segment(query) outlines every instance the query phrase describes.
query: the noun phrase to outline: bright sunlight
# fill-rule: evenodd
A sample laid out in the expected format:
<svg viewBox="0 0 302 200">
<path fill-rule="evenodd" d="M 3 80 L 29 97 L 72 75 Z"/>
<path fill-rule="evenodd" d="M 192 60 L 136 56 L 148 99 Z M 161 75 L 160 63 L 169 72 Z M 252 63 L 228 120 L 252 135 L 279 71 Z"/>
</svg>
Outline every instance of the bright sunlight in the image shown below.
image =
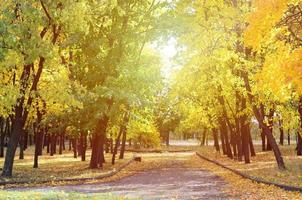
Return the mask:
<svg viewBox="0 0 302 200">
<path fill-rule="evenodd" d="M 0 199 L 97 199 L 112 200 L 125 199 L 162 200 L 173 199 L 188 200 L 192 199 L 293 200 L 302 200 L 302 14 L 302 0 L 75 0 L 0 0 Z"/>
</svg>

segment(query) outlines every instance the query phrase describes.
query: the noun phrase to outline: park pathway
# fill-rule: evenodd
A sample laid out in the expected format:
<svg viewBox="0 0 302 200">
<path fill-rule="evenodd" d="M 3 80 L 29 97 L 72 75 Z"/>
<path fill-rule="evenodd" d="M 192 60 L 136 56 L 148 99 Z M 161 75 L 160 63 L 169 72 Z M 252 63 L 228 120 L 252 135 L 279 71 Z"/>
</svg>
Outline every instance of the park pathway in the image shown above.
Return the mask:
<svg viewBox="0 0 302 200">
<path fill-rule="evenodd" d="M 156 169 L 140 172 L 128 177 L 123 178 L 114 182 L 73 185 L 58 186 L 52 187 L 47 187 L 27 188 L 27 190 L 36 191 L 53 191 L 76 192 L 89 194 L 100 193 L 112 193 L 116 195 L 132 198 L 156 200 L 157 199 L 179 199 L 183 200 L 190 199 L 228 199 L 222 192 L 222 190 L 227 184 L 219 177 L 208 171 L 204 171 L 193 167 L 191 168 L 183 167 L 181 162 L 175 160 L 174 165 L 167 168 Z M 189 157 L 188 155 L 183 157 Z M 26 190 L 24 188 L 20 190 Z"/>
</svg>

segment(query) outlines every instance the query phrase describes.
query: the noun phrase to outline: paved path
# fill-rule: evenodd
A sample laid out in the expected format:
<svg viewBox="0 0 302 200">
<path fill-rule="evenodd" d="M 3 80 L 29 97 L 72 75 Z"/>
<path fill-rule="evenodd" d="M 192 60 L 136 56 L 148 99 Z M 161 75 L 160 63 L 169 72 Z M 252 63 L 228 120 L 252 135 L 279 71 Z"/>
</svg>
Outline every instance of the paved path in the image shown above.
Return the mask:
<svg viewBox="0 0 302 200">
<path fill-rule="evenodd" d="M 53 190 L 58 191 L 72 192 L 89 193 L 91 194 L 96 193 L 111 193 L 128 197 L 132 197 L 142 199 L 170 199 L 174 198 L 179 199 L 226 199 L 226 197 L 222 194 L 221 189 L 225 184 L 220 178 L 209 172 L 196 169 L 174 168 L 167 168 L 150 171 L 141 172 L 129 177 L 127 177 L 117 181 L 108 183 L 76 185 L 36 188 L 31 188 L 32 191 L 49 191 Z"/>
</svg>

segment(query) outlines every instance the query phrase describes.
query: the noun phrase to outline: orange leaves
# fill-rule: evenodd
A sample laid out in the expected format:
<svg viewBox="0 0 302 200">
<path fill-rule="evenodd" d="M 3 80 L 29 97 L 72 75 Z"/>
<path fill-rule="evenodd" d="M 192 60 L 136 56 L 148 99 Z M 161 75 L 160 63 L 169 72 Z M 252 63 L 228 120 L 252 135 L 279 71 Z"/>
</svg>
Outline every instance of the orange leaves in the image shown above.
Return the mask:
<svg viewBox="0 0 302 200">
<path fill-rule="evenodd" d="M 249 15 L 248 20 L 249 25 L 244 33 L 244 41 L 246 45 L 251 47 L 255 50 L 258 51 L 263 43 L 270 39 L 271 34 L 272 30 L 281 19 L 288 6 L 289 0 L 256 0 L 255 3 L 256 10 Z"/>
<path fill-rule="evenodd" d="M 302 48 L 298 48 L 288 54 L 285 59 L 284 58 L 280 64 L 280 65 L 283 71 L 284 70 L 289 81 L 291 81 L 296 87 L 297 92 L 300 94 L 302 94 L 302 86 L 301 88 L 302 80 L 302 65 L 301 67 L 302 61 L 301 62 L 302 54 Z"/>
</svg>

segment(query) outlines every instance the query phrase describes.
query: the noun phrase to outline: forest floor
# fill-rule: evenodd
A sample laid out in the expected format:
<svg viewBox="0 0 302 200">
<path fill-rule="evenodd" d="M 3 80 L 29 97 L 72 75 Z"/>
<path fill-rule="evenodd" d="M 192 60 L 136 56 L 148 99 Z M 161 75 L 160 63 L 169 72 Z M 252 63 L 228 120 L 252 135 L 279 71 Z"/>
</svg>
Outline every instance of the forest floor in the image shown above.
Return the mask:
<svg viewBox="0 0 302 200">
<path fill-rule="evenodd" d="M 237 170 L 243 172 L 248 175 L 257 177 L 267 181 L 279 183 L 293 186 L 302 187 L 302 157 L 297 157 L 295 149 L 295 145 L 289 145 L 279 146 L 286 166 L 286 170 L 282 171 L 278 169 L 273 152 L 269 151 L 261 152 L 261 145 L 255 145 L 256 155 L 255 157 L 251 157 L 251 164 L 245 164 L 243 160 L 243 162 L 239 162 L 233 159 L 230 159 L 226 156 L 221 153 L 216 152 L 212 146 L 208 146 L 200 147 L 198 151 L 200 154 L 208 158 L 216 161 L 224 165 Z"/>
<path fill-rule="evenodd" d="M 73 152 L 68 150 L 64 151 L 62 155 L 56 154 L 53 156 L 51 156 L 44 151 L 42 156 L 39 156 L 39 168 L 33 168 L 34 152 L 34 148 L 30 146 L 24 153 L 24 159 L 20 160 L 17 154 L 14 163 L 14 169 L 12 178 L 0 178 L 0 182 L 3 181 L 21 181 L 36 182 L 48 180 L 52 181 L 57 179 L 72 178 L 88 178 L 100 176 L 106 174 L 111 171 L 119 167 L 129 161 L 133 157 L 133 153 L 125 152 L 125 159 L 120 160 L 117 155 L 116 164 L 111 166 L 111 154 L 105 154 L 105 160 L 108 161 L 104 164 L 102 169 L 90 169 L 89 165 L 91 150 L 87 150 L 86 155 L 86 161 L 81 161 L 81 157 L 74 158 Z M 2 167 L 4 162 L 4 158 L 0 158 L 0 166 Z"/>
<path fill-rule="evenodd" d="M 279 188 L 262 184 L 258 184 L 243 178 L 223 168 L 209 162 L 201 159 L 191 152 L 183 153 L 139 153 L 142 157 L 142 162 L 133 162 L 119 173 L 108 179 L 72 185 L 67 184 L 63 186 L 42 186 L 26 188 L 11 188 L 10 191 L 5 190 L 0 192 L 0 199 L 5 199 L 5 197 L 12 197 L 17 200 L 20 195 L 26 199 L 100 199 L 125 199 L 129 198 L 142 199 L 147 199 L 153 195 L 169 195 L 175 199 L 260 199 L 302 199 L 302 194 L 297 192 L 289 192 Z M 153 198 L 154 199 L 172 199 L 163 197 Z M 180 189 L 180 193 L 176 192 Z"/>
</svg>

